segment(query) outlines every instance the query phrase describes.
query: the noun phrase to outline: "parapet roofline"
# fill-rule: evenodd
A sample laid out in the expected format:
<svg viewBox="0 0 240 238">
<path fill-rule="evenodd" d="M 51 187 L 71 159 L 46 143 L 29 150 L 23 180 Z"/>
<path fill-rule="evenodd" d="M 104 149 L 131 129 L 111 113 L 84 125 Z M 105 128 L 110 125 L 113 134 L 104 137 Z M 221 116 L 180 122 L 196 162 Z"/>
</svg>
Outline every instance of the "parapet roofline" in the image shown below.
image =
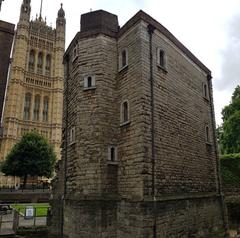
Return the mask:
<svg viewBox="0 0 240 238">
<path fill-rule="evenodd" d="M 131 18 L 119 29 L 118 33 L 113 32 L 112 36 L 106 33 L 108 32 L 100 32 L 98 29 L 94 30 L 85 31 L 81 32 L 81 31 L 76 34 L 74 38 L 71 42 L 66 51 L 64 57 L 67 55 L 71 48 L 71 47 L 77 39 L 87 37 L 98 34 L 103 33 L 115 38 L 120 37 L 127 31 L 141 20 L 151 25 L 164 35 L 191 60 L 201 69 L 208 75 L 211 75 L 211 71 L 192 53 L 169 31 L 162 25 L 148 14 L 141 10 L 138 12 Z M 108 12 L 102 10 L 98 10 L 93 12 L 94 13 L 101 11 L 105 13 L 106 13 Z M 91 12 L 89 13 L 85 13 L 87 14 L 91 14 Z M 115 17 L 116 15 L 111 14 Z"/>
<path fill-rule="evenodd" d="M 153 26 L 160 32 L 164 35 L 175 45 L 190 59 L 201 69 L 206 73 L 206 74 L 211 75 L 211 71 L 192 53 L 169 31 L 162 25 L 148 14 L 141 10 L 135 14 L 132 18 L 121 27 L 119 32 L 118 34 L 119 38 L 121 36 L 133 26 L 139 22 L 141 20 L 142 20 L 147 23 L 152 25 Z"/>
</svg>

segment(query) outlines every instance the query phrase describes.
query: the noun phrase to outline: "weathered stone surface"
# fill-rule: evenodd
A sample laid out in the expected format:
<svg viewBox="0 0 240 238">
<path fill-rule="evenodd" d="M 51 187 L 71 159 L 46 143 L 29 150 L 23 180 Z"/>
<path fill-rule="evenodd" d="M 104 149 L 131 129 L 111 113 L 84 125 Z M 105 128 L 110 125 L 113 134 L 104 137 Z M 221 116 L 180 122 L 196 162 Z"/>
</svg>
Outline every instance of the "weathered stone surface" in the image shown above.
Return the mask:
<svg viewBox="0 0 240 238">
<path fill-rule="evenodd" d="M 14 33 L 14 25 L 10 23 L 2 21 L 0 21 L 0 53 L 1 51 L 0 60 L 0 121 L 1 123 L 2 116 L 4 99 L 5 95 L 5 90 L 6 88 L 8 71 L 10 60 L 10 56 L 12 44 Z"/>
<path fill-rule="evenodd" d="M 59 182 L 57 186 L 64 188 L 63 223 L 57 213 L 52 215 L 56 223 L 52 230 L 57 229 L 58 224 L 63 224 L 64 235 L 69 238 L 86 237 L 115 237 L 124 238 L 143 237 L 141 238 L 154 237 L 154 222 L 156 221 L 156 237 L 205 237 L 212 232 L 224 229 L 225 216 L 218 171 L 217 157 L 210 71 L 164 28 L 147 15 L 141 11 L 119 30 L 118 36 L 110 36 L 98 31 L 79 32 L 76 36 L 65 54 L 65 73 L 63 133 L 63 165 L 58 174 Z M 121 121 L 121 105 L 125 100 L 129 105 L 129 120 L 124 125 Z M 164 50 L 167 58 L 166 68 L 159 67 L 157 57 L 158 47 Z M 85 75 L 95 75 L 96 85 L 92 88 L 84 88 L 84 79 Z M 117 161 L 113 163 L 108 160 L 108 148 L 113 145 L 117 146 Z M 119 70 L 119 57 L 125 48 L 127 52 L 127 66 Z M 152 37 L 151 53 L 150 48 L 151 41 L 148 30 L 149 22 L 155 27 Z M 60 203 L 56 198 L 61 196 L 59 189 L 55 189 L 53 204 Z M 70 143 L 70 130 L 75 127 L 75 141 Z M 208 86 L 207 98 L 203 93 L 203 84 Z M 150 82 L 152 77 L 153 83 L 153 102 L 152 102 Z M 209 129 L 209 141 L 206 140 L 206 125 Z M 149 60 L 152 53 L 152 66 Z"/>
</svg>

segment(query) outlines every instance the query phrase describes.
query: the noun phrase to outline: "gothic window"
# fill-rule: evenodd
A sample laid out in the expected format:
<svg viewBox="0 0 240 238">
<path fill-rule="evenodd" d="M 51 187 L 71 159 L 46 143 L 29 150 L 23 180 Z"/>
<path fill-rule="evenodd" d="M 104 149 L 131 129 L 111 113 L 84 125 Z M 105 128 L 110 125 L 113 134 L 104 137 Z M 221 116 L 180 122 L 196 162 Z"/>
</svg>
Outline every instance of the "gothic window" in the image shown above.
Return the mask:
<svg viewBox="0 0 240 238">
<path fill-rule="evenodd" d="M 38 55 L 38 63 L 37 66 L 39 75 L 40 74 L 42 74 L 43 66 L 43 55 L 41 51 Z"/>
<path fill-rule="evenodd" d="M 49 103 L 49 98 L 48 97 L 44 97 L 43 106 L 43 122 L 47 122 L 48 121 L 48 117 Z"/>
<path fill-rule="evenodd" d="M 35 54 L 34 50 L 31 50 L 29 56 L 29 61 L 28 68 L 29 66 L 29 71 L 34 72 L 35 62 Z"/>
<path fill-rule="evenodd" d="M 40 95 L 36 95 L 35 97 L 34 104 L 33 119 L 33 120 L 38 121 L 39 121 L 40 104 Z"/>
<path fill-rule="evenodd" d="M 129 122 L 130 121 L 129 118 L 129 105 L 128 101 L 124 101 L 121 105 L 121 124 L 125 124 Z"/>
<path fill-rule="evenodd" d="M 166 69 L 166 55 L 164 50 L 160 48 L 158 48 L 157 51 L 157 62 L 158 66 L 159 66 L 164 69 Z"/>
<path fill-rule="evenodd" d="M 128 53 L 127 49 L 123 49 L 121 52 L 121 54 L 119 56 L 119 70 L 123 69 L 124 68 L 128 65 Z"/>
<path fill-rule="evenodd" d="M 96 84 L 95 83 L 95 76 L 93 75 L 88 75 L 84 76 L 84 87 L 85 91 L 87 89 L 95 89 Z"/>
<path fill-rule="evenodd" d="M 117 160 L 117 150 L 116 146 L 109 146 L 108 149 L 108 160 L 112 162 L 118 161 Z"/>
<path fill-rule="evenodd" d="M 26 93 L 25 96 L 24 111 L 24 117 L 23 115 L 24 120 L 30 120 L 30 116 L 31 100 L 31 95 L 30 93 Z"/>
<path fill-rule="evenodd" d="M 48 54 L 46 57 L 46 67 L 45 68 L 46 72 L 45 70 L 46 74 L 47 75 L 49 76 L 50 75 L 51 65 L 51 56 Z"/>
</svg>

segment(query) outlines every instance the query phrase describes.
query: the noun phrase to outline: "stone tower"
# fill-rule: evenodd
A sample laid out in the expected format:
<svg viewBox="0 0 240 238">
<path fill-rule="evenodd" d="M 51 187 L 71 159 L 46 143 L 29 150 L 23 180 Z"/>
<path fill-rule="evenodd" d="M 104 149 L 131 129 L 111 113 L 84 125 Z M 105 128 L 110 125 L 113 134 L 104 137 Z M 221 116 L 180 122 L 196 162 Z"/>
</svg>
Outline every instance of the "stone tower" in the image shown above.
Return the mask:
<svg viewBox="0 0 240 238">
<path fill-rule="evenodd" d="M 141 10 L 119 29 L 117 16 L 101 10 L 81 15 L 81 31 L 76 34 L 64 56 L 65 72 L 63 132 L 63 144 L 62 159 L 54 184 L 52 232 L 56 237 L 81 238 L 105 237 L 126 238 L 147 238 L 206 237 L 213 232 L 223 230 L 226 219 L 220 184 L 218 158 L 216 146 L 214 113 L 212 97 L 211 72 L 164 27 Z"/>
<path fill-rule="evenodd" d="M 45 136 L 54 147 L 56 154 L 60 159 L 60 152 L 62 121 L 63 82 L 63 56 L 65 49 L 65 14 L 61 5 L 56 21 L 56 29 L 49 27 L 43 19 L 41 14 L 34 20 L 30 22 L 30 17 L 31 9 L 30 0 L 23 0 L 21 8 L 19 21 L 17 26 L 13 50 L 12 60 L 5 104 L 3 122 L 3 134 L 0 158 L 0 161 L 5 159 L 5 157 L 12 147 L 21 137 L 24 133 L 34 130 Z"/>
</svg>

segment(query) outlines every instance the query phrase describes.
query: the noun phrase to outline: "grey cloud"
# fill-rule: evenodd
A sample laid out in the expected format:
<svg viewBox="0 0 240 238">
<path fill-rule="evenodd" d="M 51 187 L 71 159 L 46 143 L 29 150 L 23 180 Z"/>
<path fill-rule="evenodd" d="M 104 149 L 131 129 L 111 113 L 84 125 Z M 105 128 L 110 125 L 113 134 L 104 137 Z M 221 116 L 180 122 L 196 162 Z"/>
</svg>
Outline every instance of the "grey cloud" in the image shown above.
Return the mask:
<svg viewBox="0 0 240 238">
<path fill-rule="evenodd" d="M 216 89 L 221 90 L 233 90 L 233 88 L 237 86 L 236 85 L 240 84 L 240 30 L 239 32 L 240 26 L 240 16 L 235 15 L 229 23 L 228 28 L 228 39 L 227 46 L 222 53 L 222 57 L 221 76 L 215 83 Z"/>
</svg>

